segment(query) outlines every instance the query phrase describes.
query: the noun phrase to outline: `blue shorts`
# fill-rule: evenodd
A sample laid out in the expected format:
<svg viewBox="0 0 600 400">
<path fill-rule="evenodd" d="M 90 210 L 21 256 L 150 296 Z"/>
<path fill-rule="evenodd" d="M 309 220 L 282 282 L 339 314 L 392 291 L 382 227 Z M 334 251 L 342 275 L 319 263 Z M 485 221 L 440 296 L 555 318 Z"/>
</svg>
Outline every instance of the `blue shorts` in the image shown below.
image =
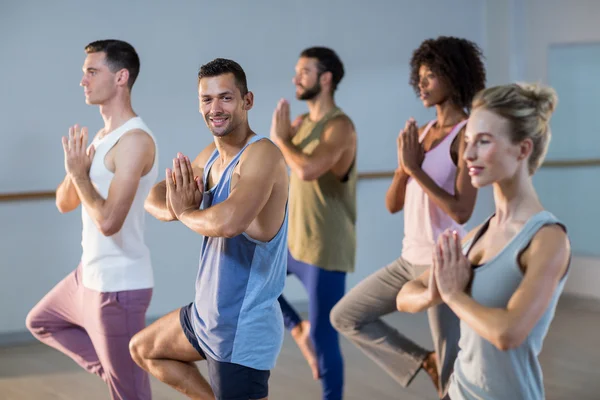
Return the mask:
<svg viewBox="0 0 600 400">
<path fill-rule="evenodd" d="M 200 346 L 194 332 L 190 317 L 192 303 L 180 309 L 180 321 L 182 329 L 187 339 L 207 363 L 210 385 L 214 393 L 216 400 L 249 400 L 262 399 L 268 397 L 268 382 L 270 375 L 270 370 L 258 370 L 237 364 L 217 361 L 206 355 Z"/>
</svg>

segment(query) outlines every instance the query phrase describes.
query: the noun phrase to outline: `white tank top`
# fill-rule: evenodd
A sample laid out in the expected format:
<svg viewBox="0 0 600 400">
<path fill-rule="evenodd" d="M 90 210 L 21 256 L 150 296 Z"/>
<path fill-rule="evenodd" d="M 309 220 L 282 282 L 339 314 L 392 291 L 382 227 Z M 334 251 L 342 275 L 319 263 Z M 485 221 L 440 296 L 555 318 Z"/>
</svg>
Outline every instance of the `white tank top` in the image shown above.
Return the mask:
<svg viewBox="0 0 600 400">
<path fill-rule="evenodd" d="M 83 205 L 82 207 L 82 245 L 83 251 L 81 260 L 83 273 L 82 282 L 85 287 L 101 292 L 110 292 L 150 288 L 154 287 L 154 281 L 149 248 L 145 244 L 144 235 L 145 215 L 144 202 L 156 180 L 158 175 L 158 150 L 155 139 L 147 126 L 140 117 L 134 117 L 115 130 L 100 139 L 94 139 L 93 143 L 96 150 L 89 174 L 91 181 L 100 195 L 106 199 L 112 179 L 114 175 L 105 165 L 104 160 L 106 155 L 122 136 L 133 129 L 141 129 L 151 136 L 155 144 L 155 156 L 153 165 L 150 171 L 141 179 L 131 207 L 120 231 L 109 237 L 103 235 L 99 230 Z"/>
</svg>

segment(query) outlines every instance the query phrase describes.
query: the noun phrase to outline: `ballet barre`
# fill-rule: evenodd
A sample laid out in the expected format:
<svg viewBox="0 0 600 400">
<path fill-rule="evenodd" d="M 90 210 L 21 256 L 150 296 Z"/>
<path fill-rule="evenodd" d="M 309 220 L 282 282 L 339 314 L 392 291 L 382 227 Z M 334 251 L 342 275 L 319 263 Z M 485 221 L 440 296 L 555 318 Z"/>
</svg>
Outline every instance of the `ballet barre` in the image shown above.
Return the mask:
<svg viewBox="0 0 600 400">
<path fill-rule="evenodd" d="M 6 202 L 23 201 L 45 199 L 51 199 L 55 198 L 55 191 L 35 191 L 30 192 L 20 192 L 0 194 L 0 202 Z M 542 164 L 541 168 L 572 168 L 596 166 L 600 166 L 600 159 L 590 159 L 570 160 L 567 159 L 563 160 L 547 160 Z M 358 173 L 358 180 L 367 180 L 387 178 L 393 177 L 395 171 L 375 171 L 373 172 L 366 172 Z"/>
</svg>

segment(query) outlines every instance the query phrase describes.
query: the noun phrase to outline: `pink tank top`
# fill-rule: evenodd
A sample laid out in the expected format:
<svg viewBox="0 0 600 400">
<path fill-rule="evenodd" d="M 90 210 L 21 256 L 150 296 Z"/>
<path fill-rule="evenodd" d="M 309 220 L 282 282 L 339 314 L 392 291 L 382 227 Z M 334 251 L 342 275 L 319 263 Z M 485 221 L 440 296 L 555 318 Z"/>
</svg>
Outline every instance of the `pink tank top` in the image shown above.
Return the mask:
<svg viewBox="0 0 600 400">
<path fill-rule="evenodd" d="M 455 229 L 462 238 L 466 233 L 464 226 L 459 224 L 448 215 L 427 195 L 418 182 L 411 177 L 407 182 L 404 207 L 404 236 L 402 246 L 402 257 L 412 264 L 431 265 L 433 248 L 439 235 L 448 228 Z M 464 120 L 455 126 L 449 134 L 431 150 L 425 153 L 422 170 L 434 180 L 436 184 L 452 195 L 454 194 L 457 168 L 451 157 L 450 150 L 453 140 L 468 121 Z M 421 143 L 436 121 L 432 120 L 425 128 L 419 139 Z"/>
</svg>

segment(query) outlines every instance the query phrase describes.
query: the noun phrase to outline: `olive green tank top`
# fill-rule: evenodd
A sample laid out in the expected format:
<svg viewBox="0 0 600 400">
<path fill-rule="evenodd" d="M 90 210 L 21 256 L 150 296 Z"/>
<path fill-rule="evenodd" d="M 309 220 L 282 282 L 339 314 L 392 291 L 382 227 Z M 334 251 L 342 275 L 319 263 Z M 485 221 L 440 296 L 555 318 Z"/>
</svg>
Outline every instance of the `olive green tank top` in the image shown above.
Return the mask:
<svg viewBox="0 0 600 400">
<path fill-rule="evenodd" d="M 353 272 L 355 267 L 356 241 L 356 184 L 357 176 L 355 159 L 346 175 L 341 179 L 329 171 L 313 181 L 302 181 L 292 170 L 290 182 L 290 205 L 288 244 L 290 253 L 296 260 L 332 271 Z M 337 106 L 317 122 L 311 121 L 307 114 L 303 115 L 303 120 L 296 134 L 291 142 L 305 154 L 310 155 L 318 145 L 327 122 L 333 118 L 345 115 Z"/>
</svg>

